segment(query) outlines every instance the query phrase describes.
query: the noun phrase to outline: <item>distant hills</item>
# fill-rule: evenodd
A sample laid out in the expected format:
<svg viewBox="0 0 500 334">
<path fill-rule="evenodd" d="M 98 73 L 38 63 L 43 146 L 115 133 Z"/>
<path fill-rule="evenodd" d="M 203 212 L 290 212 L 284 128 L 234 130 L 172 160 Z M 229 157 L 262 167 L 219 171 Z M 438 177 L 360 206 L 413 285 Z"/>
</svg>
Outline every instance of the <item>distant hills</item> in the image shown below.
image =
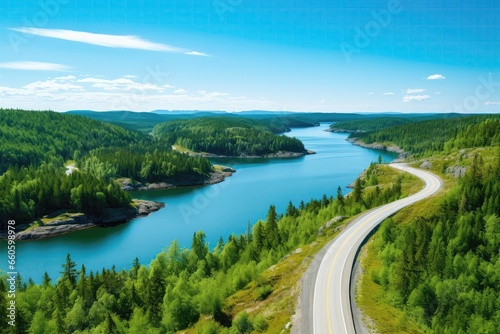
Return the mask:
<svg viewBox="0 0 500 334">
<path fill-rule="evenodd" d="M 204 117 L 219 117 L 223 116 L 228 117 L 254 119 L 265 123 L 271 128 L 273 132 L 280 133 L 289 131 L 293 127 L 310 127 L 315 126 L 324 119 L 319 119 L 312 114 L 302 113 L 259 111 L 232 112 L 218 111 L 208 111 L 186 110 L 182 111 L 176 110 L 171 111 L 163 110 L 157 110 L 150 112 L 110 111 L 103 111 L 99 112 L 88 110 L 72 110 L 67 112 L 69 114 L 80 115 L 88 118 L 118 125 L 128 129 L 141 131 L 149 133 L 158 124 L 174 120 L 183 120 Z"/>
<path fill-rule="evenodd" d="M 65 113 L 80 115 L 88 118 L 118 125 L 127 129 L 150 133 L 155 126 L 162 123 L 174 120 L 183 120 L 204 117 L 219 117 L 223 116 L 228 117 L 253 119 L 266 123 L 276 133 L 288 132 L 291 128 L 318 126 L 320 122 L 348 122 L 374 120 L 381 117 L 386 119 L 393 118 L 403 118 L 409 122 L 435 119 L 452 118 L 466 116 L 466 114 L 450 113 L 415 113 L 411 114 L 395 112 L 334 113 L 277 111 L 255 110 L 236 112 L 229 112 L 217 110 L 210 111 L 190 110 L 155 110 L 150 112 L 108 111 L 72 110 Z"/>
</svg>

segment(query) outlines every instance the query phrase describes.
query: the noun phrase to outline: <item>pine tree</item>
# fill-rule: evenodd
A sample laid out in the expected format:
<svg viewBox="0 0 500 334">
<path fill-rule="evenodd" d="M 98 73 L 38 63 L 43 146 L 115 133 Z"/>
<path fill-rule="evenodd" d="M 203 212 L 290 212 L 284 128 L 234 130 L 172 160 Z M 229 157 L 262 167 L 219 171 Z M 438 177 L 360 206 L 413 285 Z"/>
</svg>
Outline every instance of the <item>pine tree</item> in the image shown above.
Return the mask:
<svg viewBox="0 0 500 334">
<path fill-rule="evenodd" d="M 200 260 L 204 259 L 208 251 L 208 248 L 205 242 L 205 233 L 202 231 L 197 232 L 199 233 L 195 233 L 193 234 L 192 245 L 192 250 L 196 255 L 198 259 L 199 260 Z"/>
<path fill-rule="evenodd" d="M 70 254 L 68 253 L 66 257 L 66 263 L 62 265 L 63 271 L 61 272 L 63 281 L 64 280 L 68 280 L 70 282 L 73 287 L 75 287 L 77 279 L 78 271 L 74 268 L 76 267 L 76 263 L 75 262 L 71 260 Z"/>
<path fill-rule="evenodd" d="M 119 334 L 118 329 L 116 324 L 111 313 L 109 312 L 108 312 L 106 317 L 105 324 L 105 334 Z"/>
<path fill-rule="evenodd" d="M 339 205 L 342 206 L 344 205 L 344 198 L 343 194 L 342 189 L 339 185 L 337 189 L 337 194 L 336 199 Z"/>
<path fill-rule="evenodd" d="M 163 299 L 165 292 L 165 282 L 160 270 L 157 268 L 153 268 L 148 281 L 146 290 L 147 300 L 148 313 L 148 317 L 151 323 L 156 326 L 160 323 L 162 316 L 162 309 Z"/>
<path fill-rule="evenodd" d="M 280 244 L 281 240 L 277 222 L 277 218 L 276 207 L 273 205 L 271 205 L 268 212 L 266 219 L 266 225 L 265 229 L 266 233 L 266 243 L 267 247 L 276 249 Z"/>
<path fill-rule="evenodd" d="M 287 207 L 286 212 L 286 216 L 291 217 L 297 217 L 299 213 L 297 209 L 292 203 L 291 201 L 290 201 Z"/>
<path fill-rule="evenodd" d="M 257 251 L 258 252 L 262 251 L 263 248 L 265 243 L 265 232 L 261 221 L 259 221 L 254 225 L 252 233 L 253 242 L 254 246 Z"/>
<path fill-rule="evenodd" d="M 138 257 L 136 257 L 133 262 L 133 267 L 132 265 L 131 273 L 132 279 L 137 280 L 138 274 L 140 267 L 140 263 Z"/>
<path fill-rule="evenodd" d="M 356 203 L 361 203 L 362 201 L 362 195 L 363 191 L 361 178 L 357 178 L 355 182 L 354 188 L 352 194 L 353 201 Z"/>
<path fill-rule="evenodd" d="M 46 288 L 51 286 L 51 279 L 47 272 L 45 272 L 44 275 L 43 279 L 42 286 Z"/>
</svg>

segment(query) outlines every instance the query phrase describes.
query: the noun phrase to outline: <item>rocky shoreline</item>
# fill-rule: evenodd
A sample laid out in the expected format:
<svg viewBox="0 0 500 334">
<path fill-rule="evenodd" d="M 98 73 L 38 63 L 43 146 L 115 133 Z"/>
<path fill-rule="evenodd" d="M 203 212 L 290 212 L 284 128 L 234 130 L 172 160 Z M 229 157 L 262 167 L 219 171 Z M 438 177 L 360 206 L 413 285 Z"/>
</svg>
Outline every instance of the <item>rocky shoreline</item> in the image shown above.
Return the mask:
<svg viewBox="0 0 500 334">
<path fill-rule="evenodd" d="M 409 154 L 397 146 L 395 145 L 385 146 L 379 143 L 365 144 L 367 143 L 362 142 L 357 138 L 347 138 L 346 140 L 355 145 L 365 148 L 380 150 L 384 150 L 390 152 L 397 153 L 400 155 L 392 162 L 400 162 L 409 157 Z"/>
<path fill-rule="evenodd" d="M 81 213 L 65 213 L 55 217 L 43 225 L 28 229 L 29 224 L 26 224 L 17 226 L 18 230 L 16 234 L 16 240 L 32 240 L 43 239 L 94 227 L 100 227 L 113 226 L 125 223 L 135 218 L 146 216 L 165 207 L 165 203 L 140 200 L 134 200 L 131 207 L 127 208 L 107 209 L 103 215 L 99 217 L 92 216 Z M 7 239 L 7 234 L 2 232 L 0 239 Z"/>
<path fill-rule="evenodd" d="M 34 224 L 27 224 L 17 225 L 16 240 L 38 240 L 57 236 L 77 231 L 95 227 L 103 227 L 114 226 L 125 223 L 135 218 L 146 216 L 165 207 L 165 203 L 140 200 L 133 200 L 131 207 L 123 208 L 112 208 L 106 209 L 103 215 L 98 217 L 87 215 L 83 213 L 69 213 L 65 212 L 52 214 L 44 217 L 38 221 L 39 226 L 29 228 Z M 137 183 L 133 183 L 128 179 L 123 179 L 118 181 L 121 185 L 123 190 L 131 191 L 134 190 L 153 190 L 195 186 L 214 184 L 222 182 L 236 172 L 233 168 L 222 166 L 216 166 L 216 170 L 212 172 L 209 178 L 201 182 L 195 179 L 185 179 L 174 184 L 164 182 L 147 184 Z M 7 239 L 7 233 L 0 233 L 0 239 Z"/>
<path fill-rule="evenodd" d="M 325 131 L 325 132 L 342 133 L 363 133 L 366 131 L 358 130 L 353 130 L 338 128 L 329 128 L 323 131 Z"/>
<path fill-rule="evenodd" d="M 316 154 L 316 152 L 310 150 L 306 150 L 302 152 L 280 151 L 264 155 L 259 156 L 249 155 L 231 156 L 219 155 L 210 153 L 198 152 L 189 152 L 188 154 L 193 157 L 216 158 L 226 158 L 249 159 L 255 159 L 278 158 L 288 158 L 301 157 L 307 155 Z"/>
<path fill-rule="evenodd" d="M 123 179 L 118 181 L 120 184 L 123 190 L 130 191 L 139 191 L 158 190 L 176 188 L 196 186 L 216 184 L 224 181 L 228 177 L 237 171 L 232 168 L 224 166 L 217 166 L 218 170 L 213 171 L 209 178 L 201 182 L 195 179 L 186 179 L 173 183 L 162 182 L 156 183 L 151 183 L 145 184 L 138 182 L 133 182 L 129 179 Z"/>
</svg>

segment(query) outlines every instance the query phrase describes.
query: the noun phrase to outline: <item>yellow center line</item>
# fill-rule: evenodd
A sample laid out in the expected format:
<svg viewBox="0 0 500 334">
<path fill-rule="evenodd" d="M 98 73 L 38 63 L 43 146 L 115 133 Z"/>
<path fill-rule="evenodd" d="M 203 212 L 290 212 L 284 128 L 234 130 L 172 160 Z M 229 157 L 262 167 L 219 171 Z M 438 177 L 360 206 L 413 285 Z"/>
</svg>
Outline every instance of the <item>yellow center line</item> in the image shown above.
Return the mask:
<svg viewBox="0 0 500 334">
<path fill-rule="evenodd" d="M 334 265 L 340 253 L 345 245 L 353 236 L 356 232 L 370 222 L 370 220 L 367 220 L 367 221 L 363 223 L 354 230 L 341 245 L 334 258 L 329 269 L 329 274 L 327 280 L 327 288 L 326 295 L 327 303 L 326 301 L 327 321 L 328 325 L 329 333 L 332 333 L 331 321 L 330 310 L 330 305 L 328 301 L 328 297 L 330 296 L 330 284 L 328 284 L 331 280 Z M 376 217 L 380 216 L 383 212 L 384 213 L 392 208 L 394 206 L 390 206 L 382 210 L 374 216 Z"/>
</svg>

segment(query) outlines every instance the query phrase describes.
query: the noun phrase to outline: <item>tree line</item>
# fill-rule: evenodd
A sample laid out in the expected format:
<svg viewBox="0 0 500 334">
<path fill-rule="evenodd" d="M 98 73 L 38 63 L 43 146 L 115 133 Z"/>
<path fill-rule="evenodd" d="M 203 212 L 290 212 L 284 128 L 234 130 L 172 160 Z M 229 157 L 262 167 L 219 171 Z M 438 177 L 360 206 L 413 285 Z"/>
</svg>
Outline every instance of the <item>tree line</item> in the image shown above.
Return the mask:
<svg viewBox="0 0 500 334">
<path fill-rule="evenodd" d="M 142 138 L 141 134 L 126 130 L 120 127 L 88 119 L 80 116 L 63 114 L 49 111 L 33 111 L 14 109 L 0 109 L 0 161 L 0 174 L 4 173 L 10 166 L 38 166 L 43 162 L 52 162 L 61 164 L 65 161 L 83 156 L 91 150 L 100 147 L 118 147 L 125 146 L 132 142 L 137 142 Z"/>
<path fill-rule="evenodd" d="M 413 122 L 409 119 L 397 117 L 379 117 L 381 118 L 355 120 L 343 122 L 334 123 L 330 125 L 330 129 L 335 130 L 345 130 L 354 132 L 358 131 L 363 132 L 380 130 L 386 128 L 398 125 L 410 123 Z"/>
<path fill-rule="evenodd" d="M 141 145 L 137 145 L 124 148 L 104 148 L 91 151 L 79 164 L 83 170 L 105 179 L 109 179 L 119 177 L 128 177 L 135 181 L 148 182 L 169 182 L 184 181 L 190 179 L 194 181 L 200 181 L 206 179 L 213 170 L 213 167 L 207 159 L 191 157 L 185 154 L 173 151 L 168 146 L 151 144 L 147 146 Z"/>
<path fill-rule="evenodd" d="M 391 143 L 395 144 L 405 151 L 417 156 L 429 156 L 433 154 L 442 152 L 459 146 L 463 147 L 475 147 L 485 145 L 492 143 L 488 138 L 488 133 L 484 132 L 479 132 L 480 127 L 487 127 L 492 129 L 492 134 L 496 134 L 496 139 L 495 143 L 498 143 L 498 122 L 500 119 L 500 115 L 480 115 L 443 119 L 439 119 L 416 122 L 394 126 L 380 130 L 353 134 L 349 137 L 354 137 L 366 143 L 372 143 L 376 142 L 384 144 Z"/>
</svg>

